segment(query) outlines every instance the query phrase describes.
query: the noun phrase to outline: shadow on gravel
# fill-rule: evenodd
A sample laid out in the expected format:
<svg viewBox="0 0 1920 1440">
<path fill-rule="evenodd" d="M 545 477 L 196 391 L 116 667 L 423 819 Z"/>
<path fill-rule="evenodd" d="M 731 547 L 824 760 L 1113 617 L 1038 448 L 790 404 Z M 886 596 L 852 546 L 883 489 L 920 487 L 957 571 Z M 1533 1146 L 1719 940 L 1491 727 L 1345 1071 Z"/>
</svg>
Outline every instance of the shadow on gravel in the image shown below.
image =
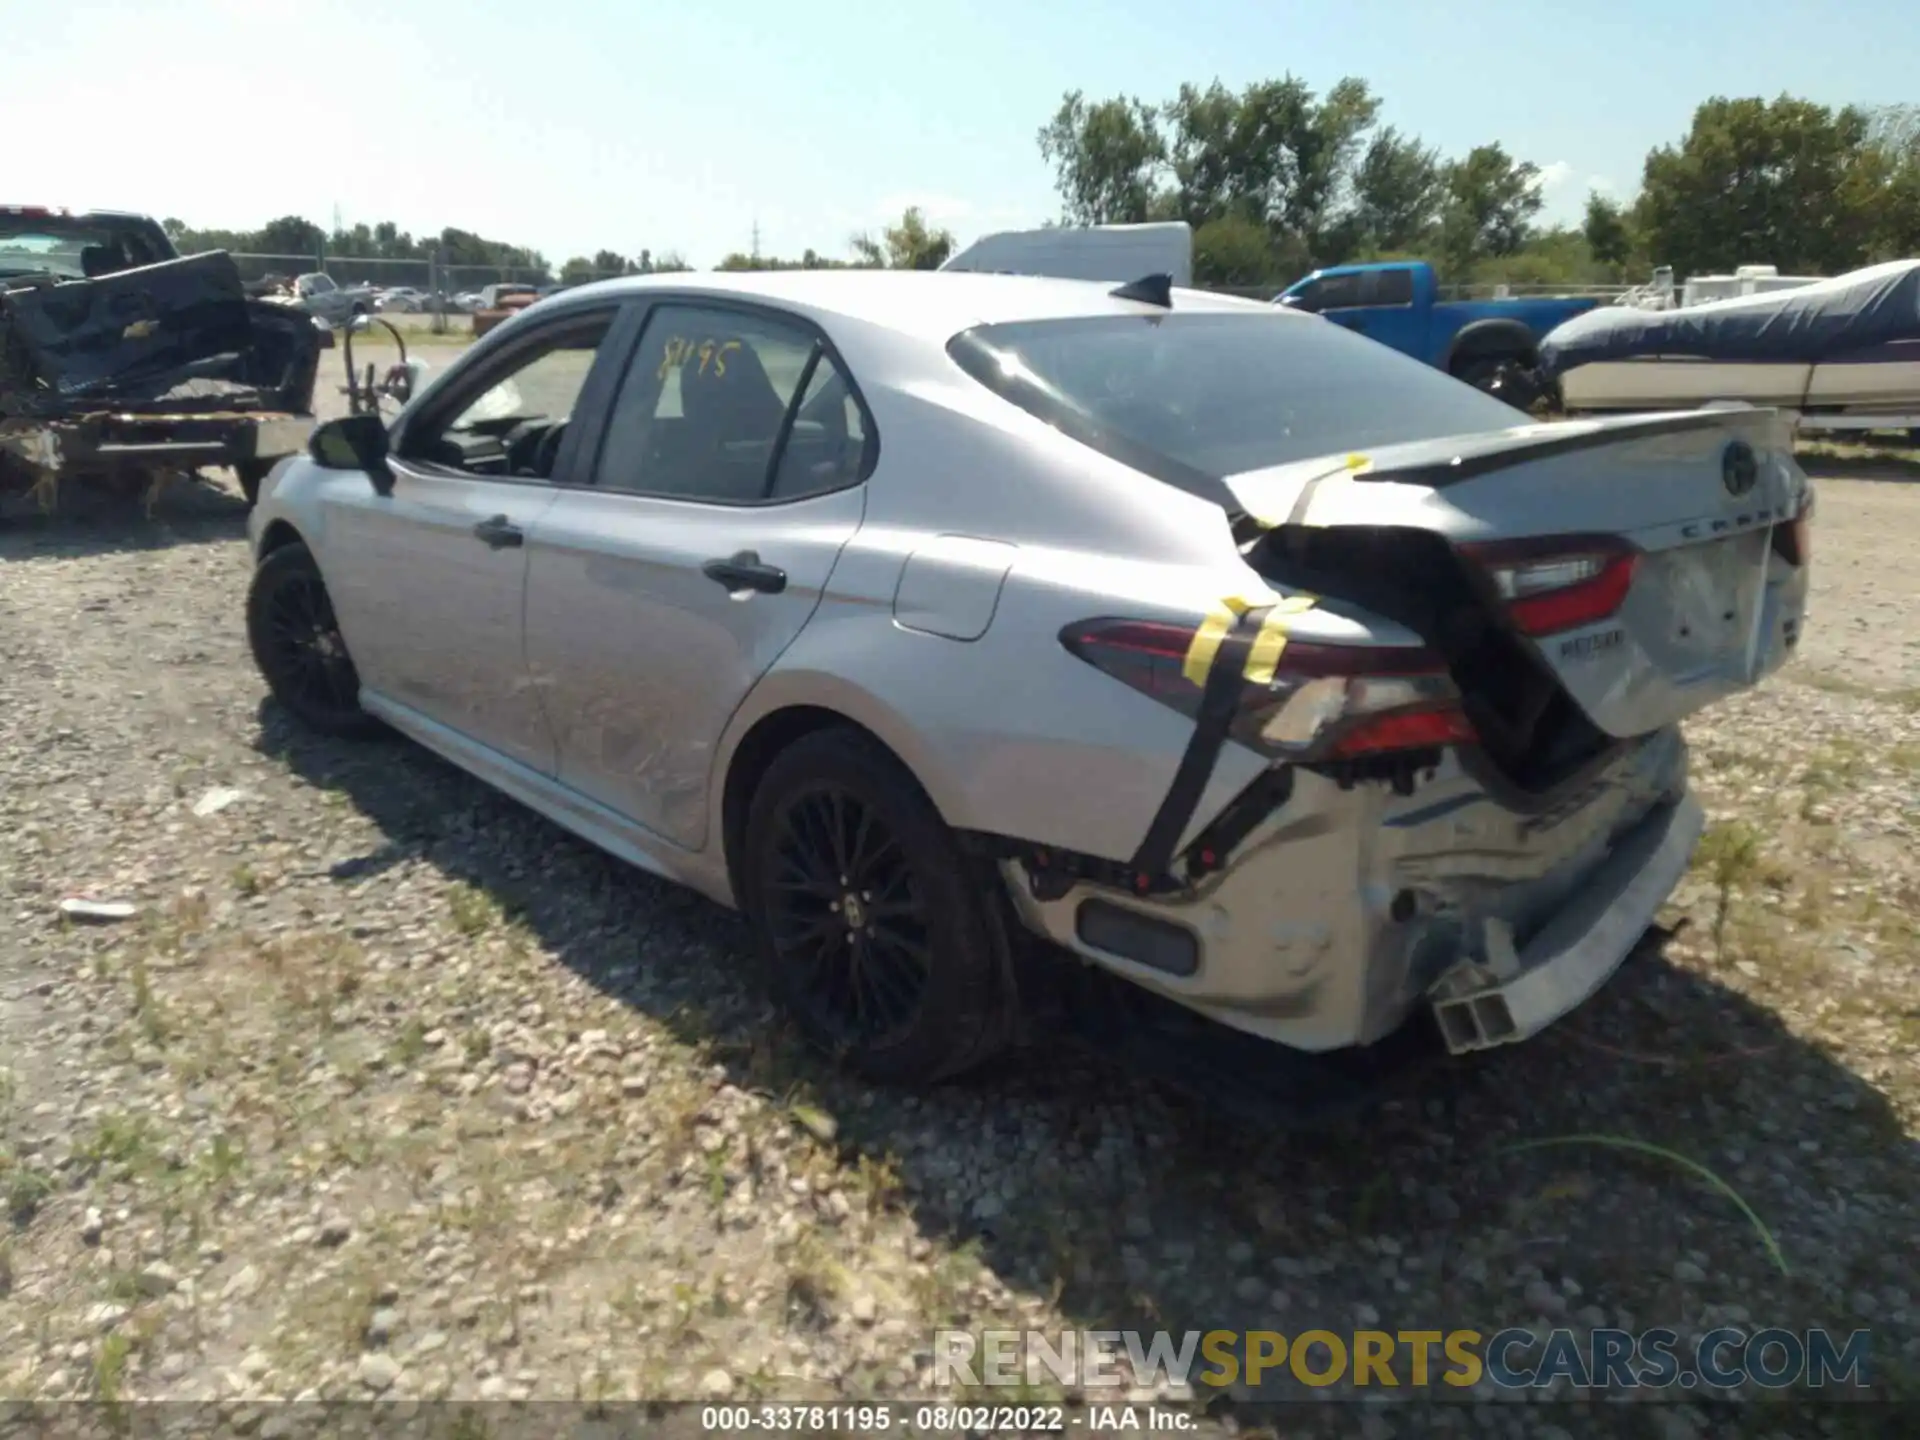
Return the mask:
<svg viewBox="0 0 1920 1440">
<path fill-rule="evenodd" d="M 118 552 L 231 542 L 244 538 L 249 509 L 239 495 L 206 479 L 177 482 L 163 492 L 149 517 L 140 492 L 114 494 L 80 484 L 63 487 L 55 513 L 45 515 L 30 497 L 10 495 L 0 500 L 0 560 L 16 563 L 44 558 L 64 559 Z"/>
<path fill-rule="evenodd" d="M 1754 1326 L 1877 1325 L 1889 1360 L 1911 1335 L 1917 1259 L 1886 1237 L 1913 1233 L 1920 1155 L 1880 1093 L 1737 994 L 1668 961 L 1655 935 L 1579 1014 L 1526 1046 L 1442 1069 L 1333 1134 L 1289 1134 L 1237 1124 L 1088 1057 L 1048 1046 L 929 1096 L 875 1090 L 844 1077 L 789 1042 L 748 980 L 747 942 L 739 921 L 701 898 L 618 864 L 403 740 L 344 746 L 298 733 L 267 703 L 259 746 L 316 786 L 341 793 L 382 829 L 386 845 L 335 869 L 343 884 L 417 856 L 489 894 L 577 974 L 701 1044 L 735 1084 L 784 1098 L 797 1093 L 838 1120 L 837 1146 L 888 1166 L 935 1249 L 923 1307 L 930 1324 L 974 1325 L 1012 1311 L 942 1256 L 974 1253 L 1005 1286 L 1054 1297 L 1081 1326 L 1103 1329 L 1481 1329 L 1534 1324 L 1673 1326 L 1699 1325 L 1702 1303 L 1736 1304 Z M 1661 1145 L 1710 1168 L 1752 1208 L 1758 1227 L 1723 1193 L 1671 1161 L 1584 1142 L 1514 1152 L 1525 1143 L 1595 1135 Z"/>
<path fill-rule="evenodd" d="M 1843 452 L 1809 451 L 1799 452 L 1796 457 L 1803 470 L 1813 478 L 1829 478 L 1884 483 L 1920 483 L 1920 450 L 1906 452 L 1875 449 L 1849 455 Z"/>
</svg>

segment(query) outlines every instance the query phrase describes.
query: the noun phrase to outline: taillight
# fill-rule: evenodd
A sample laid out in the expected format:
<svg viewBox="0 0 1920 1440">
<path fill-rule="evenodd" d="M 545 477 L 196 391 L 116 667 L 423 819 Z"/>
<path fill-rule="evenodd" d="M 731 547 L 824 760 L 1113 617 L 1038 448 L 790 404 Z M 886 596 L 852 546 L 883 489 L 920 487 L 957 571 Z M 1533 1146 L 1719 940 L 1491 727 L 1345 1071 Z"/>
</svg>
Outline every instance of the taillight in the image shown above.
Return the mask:
<svg viewBox="0 0 1920 1440">
<path fill-rule="evenodd" d="M 1577 536 L 1464 545 L 1462 551 L 1483 567 L 1506 603 L 1509 616 L 1524 635 L 1544 637 L 1599 622 L 1613 615 L 1627 597 L 1640 559 L 1640 551 L 1617 537 Z"/>
<path fill-rule="evenodd" d="M 1461 708 L 1459 694 L 1442 660 L 1425 648 L 1344 646 L 1288 641 L 1273 661 L 1269 680 L 1261 663 L 1259 680 L 1242 679 L 1231 735 L 1264 753 L 1299 761 L 1335 760 L 1476 742 L 1476 733 Z M 1198 712 L 1203 689 L 1183 672 L 1196 628 L 1106 617 L 1066 627 L 1059 638 L 1069 651 L 1116 679 L 1191 716 Z"/>
<path fill-rule="evenodd" d="M 1800 510 L 1793 520 L 1774 529 L 1773 536 L 1773 549 L 1788 563 L 1796 567 L 1804 567 L 1810 559 L 1811 543 L 1811 523 L 1815 504 L 1813 492 L 1809 489 Z"/>
</svg>

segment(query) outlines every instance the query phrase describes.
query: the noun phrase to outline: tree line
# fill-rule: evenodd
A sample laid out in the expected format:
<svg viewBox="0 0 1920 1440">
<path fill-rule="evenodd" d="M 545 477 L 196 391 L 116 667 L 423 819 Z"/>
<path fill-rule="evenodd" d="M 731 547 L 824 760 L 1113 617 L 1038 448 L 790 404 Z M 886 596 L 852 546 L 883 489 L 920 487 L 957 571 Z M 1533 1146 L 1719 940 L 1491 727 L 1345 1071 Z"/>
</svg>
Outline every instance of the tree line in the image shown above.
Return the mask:
<svg viewBox="0 0 1920 1440">
<path fill-rule="evenodd" d="M 1542 169 L 1493 142 L 1452 158 L 1380 121 L 1380 101 L 1364 80 L 1348 76 L 1320 94 L 1290 74 L 1240 88 L 1188 84 L 1159 105 L 1128 95 L 1098 100 L 1070 91 L 1037 137 L 1042 156 L 1052 165 L 1065 222 L 1091 224 L 1183 220 L 1194 227 L 1195 279 L 1212 285 L 1284 284 L 1321 265 L 1412 256 L 1432 261 L 1447 281 L 1575 282 L 1643 278 L 1654 265 L 1672 265 L 1681 277 L 1748 263 L 1773 263 L 1786 272 L 1832 273 L 1920 251 L 1920 107 L 1826 107 L 1803 99 L 1711 98 L 1698 107 L 1686 136 L 1647 154 L 1637 194 L 1627 200 L 1591 192 L 1582 226 L 1543 226 Z"/>
<path fill-rule="evenodd" d="M 447 266 L 484 267 L 503 271 L 529 283 L 577 283 L 614 276 L 687 271 L 693 268 L 675 250 L 657 254 L 645 247 L 631 254 L 607 248 L 570 258 L 556 268 L 537 250 L 492 240 L 450 226 L 436 235 L 414 236 L 392 222 L 362 223 L 328 232 L 302 216 L 284 216 L 252 231 L 197 229 L 176 218 L 166 218 L 161 225 L 183 254 L 214 250 L 304 259 L 430 261 L 437 256 Z M 730 271 L 837 268 L 938 268 L 955 248 L 952 232 L 929 223 L 920 208 L 910 206 L 896 223 L 883 228 L 877 237 L 863 232 L 849 238 L 850 259 L 830 258 L 808 248 L 796 261 L 739 252 L 726 255 L 715 268 Z"/>
<path fill-rule="evenodd" d="M 1233 89 L 1187 84 L 1160 105 L 1126 95 L 1096 101 L 1071 91 L 1037 135 L 1041 156 L 1053 167 L 1063 223 L 1076 225 L 1184 220 L 1194 228 L 1194 278 L 1203 286 L 1282 286 L 1319 265 L 1392 258 L 1427 258 L 1448 282 L 1585 283 L 1643 280 L 1655 265 L 1670 265 L 1681 278 L 1751 263 L 1774 263 L 1785 273 L 1832 273 L 1920 252 L 1920 106 L 1829 107 L 1799 98 L 1710 98 L 1697 107 L 1686 135 L 1647 154 L 1632 197 L 1590 192 L 1581 225 L 1544 225 L 1541 168 L 1492 142 L 1452 157 L 1379 120 L 1381 104 L 1365 81 L 1349 76 L 1322 94 L 1290 75 Z M 194 230 L 175 218 L 162 223 L 181 248 L 351 259 L 410 260 L 494 268 L 537 283 L 691 269 L 678 253 L 606 248 L 552 266 L 540 252 L 453 228 L 417 238 L 388 221 L 327 232 L 307 219 L 287 215 L 253 231 Z M 808 249 L 794 260 L 735 251 L 716 269 L 938 268 L 954 251 L 954 235 L 911 208 L 877 234 L 852 235 L 845 259 Z"/>
</svg>

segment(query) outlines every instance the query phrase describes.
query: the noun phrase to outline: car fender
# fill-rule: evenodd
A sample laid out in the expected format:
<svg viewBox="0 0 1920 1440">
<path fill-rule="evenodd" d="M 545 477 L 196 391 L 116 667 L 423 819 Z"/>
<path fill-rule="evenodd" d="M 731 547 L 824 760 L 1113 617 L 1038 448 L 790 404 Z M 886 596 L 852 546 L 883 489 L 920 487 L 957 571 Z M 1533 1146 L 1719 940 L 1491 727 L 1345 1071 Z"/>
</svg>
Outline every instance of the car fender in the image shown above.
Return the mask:
<svg viewBox="0 0 1920 1440">
<path fill-rule="evenodd" d="M 754 686 L 731 718 L 717 749 L 709 787 L 709 836 L 725 835 L 725 797 L 728 778 L 741 744 L 760 722 L 780 711 L 808 708 L 831 712 L 869 731 L 903 761 L 948 823 L 966 828 L 966 793 L 942 756 L 919 735 L 903 713 L 855 678 L 807 663 L 787 663 L 787 657 Z"/>
</svg>

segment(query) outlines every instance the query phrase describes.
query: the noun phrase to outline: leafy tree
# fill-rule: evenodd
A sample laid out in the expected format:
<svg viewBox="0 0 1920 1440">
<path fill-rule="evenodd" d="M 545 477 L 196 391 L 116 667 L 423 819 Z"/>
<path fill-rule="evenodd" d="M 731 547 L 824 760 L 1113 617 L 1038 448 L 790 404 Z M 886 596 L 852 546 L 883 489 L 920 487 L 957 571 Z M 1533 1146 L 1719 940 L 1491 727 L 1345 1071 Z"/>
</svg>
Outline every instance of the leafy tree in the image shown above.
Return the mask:
<svg viewBox="0 0 1920 1440">
<path fill-rule="evenodd" d="M 1466 156 L 1446 166 L 1443 177 L 1444 197 L 1438 244 L 1441 267 L 1450 279 L 1470 273 L 1477 258 L 1511 256 L 1527 241 L 1532 220 L 1543 206 L 1537 165 L 1514 161 L 1498 143 L 1476 147 Z"/>
<path fill-rule="evenodd" d="M 1079 90 L 1067 94 L 1052 120 L 1038 132 L 1041 156 L 1053 165 L 1067 218 L 1077 224 L 1139 223 L 1149 219 L 1167 154 L 1155 110 L 1136 98 L 1120 97 L 1090 104 Z"/>
<path fill-rule="evenodd" d="M 1422 244 L 1438 225 L 1445 193 L 1440 153 L 1389 127 L 1372 137 L 1353 175 L 1355 238 L 1359 243 L 1376 250 L 1406 250 Z"/>
<path fill-rule="evenodd" d="M 897 224 L 885 228 L 878 242 L 864 234 L 854 236 L 850 242 L 859 265 L 871 268 L 915 269 L 931 270 L 939 268 L 952 253 L 956 241 L 948 229 L 930 227 L 919 207 L 908 207 Z"/>
<path fill-rule="evenodd" d="M 1590 191 L 1586 202 L 1583 233 L 1593 259 L 1603 265 L 1617 268 L 1625 266 L 1633 249 L 1633 242 L 1624 207 L 1599 191 Z"/>
<path fill-rule="evenodd" d="M 1196 283 L 1209 286 L 1250 287 L 1271 283 L 1275 278 L 1274 253 L 1266 226 L 1239 214 L 1227 214 L 1206 221 L 1195 229 L 1193 240 L 1193 270 Z"/>
<path fill-rule="evenodd" d="M 326 236 L 319 226 L 298 216 L 284 216 L 266 223 L 257 234 L 257 248 L 264 253 L 289 256 L 318 255 L 325 244 Z"/>
<path fill-rule="evenodd" d="M 1870 117 L 1855 106 L 1838 109 L 1783 95 L 1777 99 L 1712 97 L 1696 109 L 1689 132 L 1677 146 L 1659 146 L 1646 159 L 1636 217 L 1651 259 L 1685 276 L 1764 260 L 1791 272 L 1834 273 L 1861 263 L 1883 222 L 1873 210 L 1889 177 L 1884 154 L 1869 144 Z"/>
<path fill-rule="evenodd" d="M 1881 106 L 1869 112 L 1867 144 L 1873 152 L 1866 166 L 1877 172 L 1880 194 L 1873 210 L 1877 222 L 1871 242 L 1871 259 L 1905 258 L 1920 252 L 1920 105 Z"/>
</svg>

